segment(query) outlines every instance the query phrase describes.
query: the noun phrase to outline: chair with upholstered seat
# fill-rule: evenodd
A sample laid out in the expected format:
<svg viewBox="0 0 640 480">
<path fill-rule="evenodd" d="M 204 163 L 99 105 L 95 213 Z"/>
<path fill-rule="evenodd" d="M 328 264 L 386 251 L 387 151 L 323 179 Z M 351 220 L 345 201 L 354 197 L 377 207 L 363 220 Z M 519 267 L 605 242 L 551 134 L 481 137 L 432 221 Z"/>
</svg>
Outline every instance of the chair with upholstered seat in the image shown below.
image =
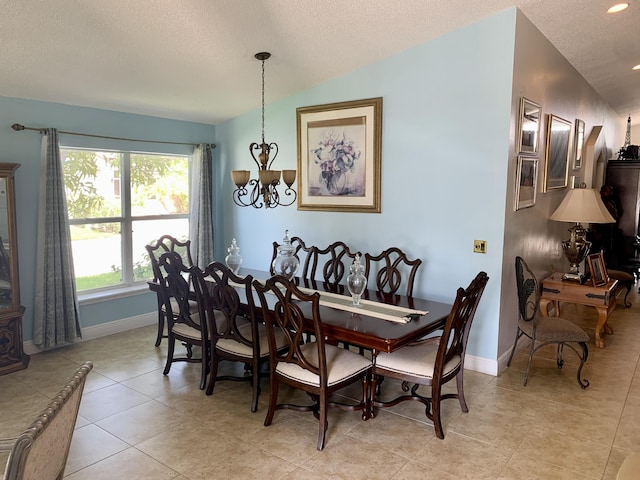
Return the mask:
<svg viewBox="0 0 640 480">
<path fill-rule="evenodd" d="M 488 281 L 486 272 L 480 272 L 466 289 L 459 288 L 451 311 L 439 337 L 431 337 L 415 342 L 390 353 L 382 352 L 377 355 L 373 370 L 375 383 L 379 376 L 398 379 L 403 382 L 401 390 L 408 393 L 387 401 L 382 401 L 377 391 L 374 407 L 390 407 L 404 401 L 418 401 L 425 405 L 425 414 L 434 424 L 436 436 L 441 439 L 445 438 L 441 418 L 441 400 L 457 398 L 463 412 L 468 412 L 463 385 L 464 364 L 469 332 L 481 297 Z M 453 379 L 456 379 L 457 393 L 442 394 L 442 386 Z M 430 387 L 430 395 L 424 395 L 417 392 L 420 386 Z M 373 391 L 377 388 L 374 382 Z M 409 390 L 409 383 L 413 385 Z"/>
<path fill-rule="evenodd" d="M 627 308 L 631 307 L 632 303 L 628 301 L 628 296 L 635 282 L 635 276 L 625 271 L 607 269 L 608 278 L 618 280 L 618 286 L 617 291 L 623 288 L 627 290 L 626 291 L 623 301 L 624 306 Z M 618 294 L 618 291 L 615 292 Z"/>
<path fill-rule="evenodd" d="M 163 235 L 156 240 L 145 246 L 151 264 L 152 270 L 154 276 L 153 280 L 148 282 L 151 289 L 156 292 L 157 298 L 158 327 L 155 345 L 156 347 L 160 345 L 162 338 L 166 338 L 164 333 L 167 311 L 166 304 L 173 299 L 169 294 L 166 285 L 166 280 L 159 265 L 159 258 L 163 253 L 174 252 L 179 253 L 184 264 L 189 267 L 193 265 L 190 249 L 190 240 L 181 241 L 170 235 Z M 173 309 L 174 313 L 178 310 L 174 300 Z M 195 302 L 191 307 L 194 313 L 196 310 Z"/>
<path fill-rule="evenodd" d="M 296 276 L 301 276 L 301 272 L 307 264 L 308 260 L 307 258 L 309 250 L 304 241 L 299 237 L 295 236 L 290 238 L 291 245 L 294 249 L 294 255 L 300 263 L 300 265 Z M 269 271 L 271 275 L 275 275 L 276 273 L 273 267 L 273 263 L 279 252 L 279 248 L 282 244 L 275 241 L 273 243 L 273 251 L 271 261 L 269 265 Z M 288 235 L 288 230 L 285 234 L 285 239 Z"/>
<path fill-rule="evenodd" d="M 259 322 L 257 316 L 262 311 L 256 309 L 252 289 L 253 276 L 238 277 L 224 263 L 212 262 L 202 272 L 196 266 L 190 270 L 198 306 L 205 316 L 210 334 L 209 376 L 206 394 L 211 395 L 218 380 L 250 381 L 252 385 L 251 411 L 256 412 L 260 391 L 260 376 L 261 366 L 269 361 L 269 345 L 264 324 Z M 220 362 L 225 360 L 242 363 L 249 366 L 242 376 L 218 375 Z M 281 350 L 286 347 L 284 336 L 279 335 L 276 341 L 276 349 Z"/>
<path fill-rule="evenodd" d="M 9 451 L 9 457 L 7 462 L 3 480 L 62 480 L 65 468 L 83 391 L 87 376 L 93 367 L 92 362 L 86 362 L 79 369 L 68 381 L 62 389 L 47 405 L 28 428 L 15 439 L 0 439 L 0 451 Z"/>
<path fill-rule="evenodd" d="M 409 297 L 413 296 L 413 288 L 415 279 L 418 269 L 422 262 L 421 259 L 410 260 L 404 251 L 396 247 L 392 247 L 385 250 L 378 255 L 372 255 L 365 252 L 365 275 L 369 281 L 369 288 L 376 288 L 379 292 L 392 295 L 397 293 L 405 295 Z M 404 289 L 400 291 L 401 285 L 405 285 Z M 375 283 L 371 281 L 375 278 Z"/>
<path fill-rule="evenodd" d="M 271 425 L 276 409 L 291 409 L 299 411 L 312 411 L 319 420 L 319 428 L 317 450 L 323 450 L 328 422 L 328 410 L 330 406 L 352 411 L 363 410 L 363 419 L 367 418 L 368 380 L 371 370 L 371 361 L 361 355 L 325 343 L 319 309 L 320 293 L 305 294 L 283 276 L 273 276 L 264 285 L 254 280 L 254 287 L 260 298 L 263 315 L 266 323 L 270 354 L 270 390 L 269 407 L 264 423 L 265 427 Z M 308 393 L 315 402 L 310 405 L 295 405 L 287 403 L 278 403 L 278 395 L 280 384 L 285 384 Z M 362 398 L 358 404 L 347 404 L 329 401 L 330 395 L 340 389 L 355 382 L 362 382 Z M 277 331 L 287 339 L 288 350 L 281 353 L 276 347 Z M 307 330 L 313 333 L 314 341 L 302 343 L 302 335 Z"/>
<path fill-rule="evenodd" d="M 325 282 L 329 290 L 334 290 L 345 277 L 349 273 L 349 269 L 355 257 L 356 253 L 351 251 L 347 245 L 341 241 L 336 241 L 325 248 L 321 248 L 314 246 L 309 248 L 309 252 L 308 260 L 303 267 L 302 277 L 312 280 L 321 280 Z"/>
<path fill-rule="evenodd" d="M 557 344 L 556 363 L 559 369 L 564 366 L 563 351 L 565 346 L 570 348 L 581 358 L 577 373 L 577 379 L 581 388 L 587 388 L 589 384 L 588 380 L 581 378 L 581 372 L 588 355 L 588 348 L 586 343 L 590 338 L 584 330 L 567 319 L 556 317 L 545 317 L 539 314 L 539 305 L 541 293 L 537 279 L 524 260 L 518 256 L 515 261 L 519 316 L 516 337 L 507 365 L 510 366 L 519 340 L 522 336 L 526 336 L 530 341 L 527 366 L 524 378 L 525 387 L 528 380 L 532 359 L 536 351 L 548 344 Z M 579 352 L 573 344 L 577 344 L 580 348 Z"/>
<path fill-rule="evenodd" d="M 204 389 L 208 372 L 209 344 L 208 340 L 209 336 L 207 321 L 202 321 L 202 314 L 197 307 L 194 313 L 192 306 L 192 269 L 197 269 L 197 266 L 189 267 L 183 264 L 182 258 L 178 252 L 163 253 L 158 262 L 166 274 L 166 278 L 168 294 L 173 298 L 173 302 L 167 302 L 165 306 L 167 310 L 167 324 L 168 346 L 166 363 L 163 374 L 168 376 L 172 363 L 179 362 L 202 363 L 201 372 L 200 389 Z M 188 353 L 184 356 L 175 357 L 175 341 L 182 342 L 186 347 Z M 193 346 L 201 347 L 201 358 L 193 357 L 191 350 Z M 174 312 L 174 305 L 179 308 Z"/>
</svg>

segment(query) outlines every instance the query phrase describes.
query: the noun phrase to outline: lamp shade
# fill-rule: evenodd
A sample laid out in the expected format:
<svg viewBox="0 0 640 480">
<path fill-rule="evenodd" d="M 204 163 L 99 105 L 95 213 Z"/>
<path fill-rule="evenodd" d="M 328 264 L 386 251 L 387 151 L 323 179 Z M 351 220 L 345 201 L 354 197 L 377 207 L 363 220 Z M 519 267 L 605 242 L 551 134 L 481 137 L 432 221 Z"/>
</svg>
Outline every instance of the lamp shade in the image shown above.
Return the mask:
<svg viewBox="0 0 640 480">
<path fill-rule="evenodd" d="M 614 219 L 611 215 L 602 201 L 599 193 L 593 189 L 582 189 L 570 189 L 561 203 L 550 217 L 551 220 L 567 222 L 584 223 L 615 223 Z"/>
</svg>

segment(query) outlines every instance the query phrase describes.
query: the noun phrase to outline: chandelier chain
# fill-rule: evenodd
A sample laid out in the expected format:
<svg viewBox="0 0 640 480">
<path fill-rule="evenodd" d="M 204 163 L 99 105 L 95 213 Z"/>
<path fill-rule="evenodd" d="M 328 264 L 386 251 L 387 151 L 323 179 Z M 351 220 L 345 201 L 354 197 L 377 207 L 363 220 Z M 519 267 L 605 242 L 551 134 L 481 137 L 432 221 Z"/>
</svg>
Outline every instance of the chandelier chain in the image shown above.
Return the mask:
<svg viewBox="0 0 640 480">
<path fill-rule="evenodd" d="M 264 118 L 265 106 L 265 99 L 264 101 L 265 95 L 265 61 L 263 58 L 262 63 L 262 110 L 261 117 L 262 139 L 262 143 L 264 144 L 265 143 L 264 126 L 265 122 Z"/>
</svg>

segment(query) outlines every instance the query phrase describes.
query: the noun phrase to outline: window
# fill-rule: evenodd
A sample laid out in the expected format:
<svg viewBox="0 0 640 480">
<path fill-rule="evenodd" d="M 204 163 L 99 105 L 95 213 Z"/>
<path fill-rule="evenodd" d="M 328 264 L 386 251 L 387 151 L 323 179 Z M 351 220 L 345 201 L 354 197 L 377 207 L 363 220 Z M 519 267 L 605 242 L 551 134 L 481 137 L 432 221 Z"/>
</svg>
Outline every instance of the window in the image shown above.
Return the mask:
<svg viewBox="0 0 640 480">
<path fill-rule="evenodd" d="M 69 215 L 76 284 L 78 292 L 127 286 L 153 278 L 145 245 L 164 234 L 168 233 L 180 239 L 189 238 L 189 156 L 61 148 L 61 155 L 64 160 L 65 188 Z"/>
</svg>

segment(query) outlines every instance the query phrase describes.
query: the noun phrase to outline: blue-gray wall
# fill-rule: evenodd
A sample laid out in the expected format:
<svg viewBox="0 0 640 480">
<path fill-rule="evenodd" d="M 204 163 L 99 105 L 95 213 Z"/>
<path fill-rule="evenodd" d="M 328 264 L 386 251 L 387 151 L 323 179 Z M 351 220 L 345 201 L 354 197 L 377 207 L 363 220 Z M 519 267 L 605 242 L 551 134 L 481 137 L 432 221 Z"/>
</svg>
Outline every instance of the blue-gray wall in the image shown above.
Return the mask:
<svg viewBox="0 0 640 480">
<path fill-rule="evenodd" d="M 22 164 L 16 173 L 16 198 L 21 300 L 26 309 L 23 321 L 23 336 L 26 341 L 33 339 L 33 308 L 36 271 L 36 240 L 41 164 L 41 135 L 37 132 L 29 131 L 15 132 L 9 127 L 14 123 L 40 128 L 49 127 L 64 131 L 88 133 L 116 137 L 192 143 L 215 142 L 215 126 L 93 109 L 4 97 L 0 97 L 0 162 L 16 162 Z M 89 327 L 150 312 L 155 309 L 155 298 L 146 292 L 142 295 L 132 296 L 111 301 L 81 306 L 80 313 L 82 327 Z M 80 147 L 109 148 L 189 154 L 193 151 L 192 146 L 166 145 L 108 140 L 65 135 L 60 135 L 60 143 Z"/>
<path fill-rule="evenodd" d="M 237 239 L 247 267 L 266 268 L 271 255 L 271 242 L 282 238 L 285 227 L 312 244 L 324 245 L 341 239 L 358 250 L 375 252 L 394 245 L 403 248 L 410 256 L 424 259 L 414 291 L 416 295 L 451 302 L 457 288 L 468 284 L 480 270 L 485 270 L 491 278 L 479 309 L 469 349 L 469 354 L 488 359 L 496 359 L 507 172 L 512 94 L 511 90 L 515 25 L 513 9 L 344 76 L 267 106 L 265 117 L 266 140 L 279 142 L 280 150 L 276 168 L 296 168 L 296 107 L 383 96 L 382 173 L 382 213 L 371 214 L 298 211 L 294 208 L 277 208 L 271 212 L 230 206 L 231 186 L 228 171 L 233 168 L 253 168 L 247 146 L 259 136 L 259 110 L 217 126 L 217 156 L 221 173 L 215 185 L 224 193 L 217 213 L 218 231 L 224 233 L 224 241 L 217 240 L 218 257 L 233 236 Z M 472 253 L 474 238 L 488 241 L 488 254 Z"/>
</svg>

